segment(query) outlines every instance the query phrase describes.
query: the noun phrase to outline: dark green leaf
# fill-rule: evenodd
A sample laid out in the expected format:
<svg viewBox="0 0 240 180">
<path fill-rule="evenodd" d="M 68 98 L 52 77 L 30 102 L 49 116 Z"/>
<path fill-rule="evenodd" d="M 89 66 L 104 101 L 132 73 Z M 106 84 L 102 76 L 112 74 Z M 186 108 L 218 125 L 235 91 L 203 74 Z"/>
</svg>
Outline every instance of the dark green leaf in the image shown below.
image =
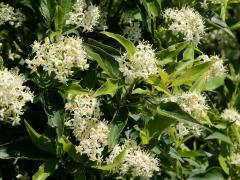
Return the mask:
<svg viewBox="0 0 240 180">
<path fill-rule="evenodd" d="M 56 154 L 55 153 L 55 144 L 52 140 L 47 137 L 36 132 L 27 122 L 28 121 L 24 121 L 25 123 L 25 125 L 29 134 L 34 145 L 36 145 L 38 148 L 48 152 Z"/>
<path fill-rule="evenodd" d="M 120 109 L 120 111 L 115 113 L 117 114 L 115 115 L 113 120 L 110 124 L 110 129 L 109 140 L 108 145 L 111 150 L 118 142 L 119 136 L 120 138 L 121 133 L 126 125 L 128 120 L 128 110 L 124 108 L 125 109 Z"/>
</svg>

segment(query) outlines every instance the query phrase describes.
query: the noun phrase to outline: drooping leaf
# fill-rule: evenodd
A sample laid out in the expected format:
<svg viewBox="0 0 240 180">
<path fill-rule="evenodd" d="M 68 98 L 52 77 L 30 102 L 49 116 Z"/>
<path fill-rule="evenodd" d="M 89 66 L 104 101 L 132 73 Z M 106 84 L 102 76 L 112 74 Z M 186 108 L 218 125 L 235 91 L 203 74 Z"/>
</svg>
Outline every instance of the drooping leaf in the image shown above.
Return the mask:
<svg viewBox="0 0 240 180">
<path fill-rule="evenodd" d="M 116 116 L 115 114 L 113 121 L 110 124 L 110 131 L 108 143 L 109 148 L 111 149 L 116 145 L 121 134 L 121 133 L 125 127 L 127 123 L 128 119 L 128 110 L 125 108 L 121 109 L 120 108 L 119 112 L 116 112 Z"/>
<path fill-rule="evenodd" d="M 32 140 L 28 137 L 21 137 L 16 139 L 15 139 L 7 143 L 0 145 L 0 159 L 18 159 L 37 160 L 47 160 L 49 157 L 50 159 L 50 154 L 37 148 L 31 141 Z"/>
<path fill-rule="evenodd" d="M 222 141 L 232 145 L 234 143 L 232 143 L 230 138 L 227 136 L 219 132 L 215 132 L 204 139 L 209 140 L 210 140 L 214 139 Z"/>
<path fill-rule="evenodd" d="M 47 177 L 51 176 L 55 171 L 58 167 L 58 160 L 56 159 L 50 159 L 46 161 L 46 162 L 39 166 L 39 168 L 37 172 L 33 175 L 32 179 L 35 180 L 43 180 L 47 179 Z"/>
<path fill-rule="evenodd" d="M 36 132 L 27 122 L 28 121 L 24 121 L 25 123 L 25 125 L 29 134 L 34 145 L 36 145 L 38 148 L 51 153 L 55 154 L 55 143 L 49 138 Z"/>
<path fill-rule="evenodd" d="M 161 104 L 155 111 L 154 119 L 149 121 L 147 128 L 148 126 L 149 136 L 152 137 L 157 136 L 162 133 L 161 132 L 172 124 L 178 121 L 180 122 L 191 123 L 198 123 L 195 119 L 181 109 L 177 104 L 172 102 L 168 102 L 168 103 Z"/>
<path fill-rule="evenodd" d="M 102 58 L 98 53 L 94 52 L 92 48 L 91 47 L 86 45 L 86 48 L 85 48 L 87 52 L 89 57 L 97 62 L 98 64 L 104 71 L 108 76 L 114 79 L 116 79 L 119 77 L 116 74 L 116 73 L 119 74 L 118 71 L 119 71 L 117 67 L 116 69 L 116 63 L 115 65 L 116 61 L 114 64 L 107 59 Z"/>
<path fill-rule="evenodd" d="M 133 43 L 127 39 L 122 36 L 118 34 L 116 34 L 109 32 L 104 31 L 100 33 L 107 35 L 105 36 L 107 36 L 112 38 L 116 40 L 124 47 L 127 52 L 129 56 L 131 56 L 135 53 L 136 49 Z"/>
</svg>

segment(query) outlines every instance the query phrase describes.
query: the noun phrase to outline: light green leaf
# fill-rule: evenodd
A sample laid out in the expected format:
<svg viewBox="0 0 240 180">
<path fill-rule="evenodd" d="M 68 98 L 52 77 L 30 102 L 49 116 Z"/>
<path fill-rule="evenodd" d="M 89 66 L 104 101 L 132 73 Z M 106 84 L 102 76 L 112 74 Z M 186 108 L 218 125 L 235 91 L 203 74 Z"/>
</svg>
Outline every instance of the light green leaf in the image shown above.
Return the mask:
<svg viewBox="0 0 240 180">
<path fill-rule="evenodd" d="M 64 91 L 68 94 L 78 95 L 83 94 L 89 93 L 89 91 L 85 89 L 84 89 L 77 83 L 70 83 L 72 84 L 68 84 L 61 86 L 61 87 L 60 89 Z"/>
<path fill-rule="evenodd" d="M 49 138 L 36 132 L 27 122 L 28 121 L 24 121 L 25 123 L 25 125 L 29 134 L 34 145 L 36 145 L 38 148 L 51 153 L 55 154 L 55 143 Z"/>
<path fill-rule="evenodd" d="M 33 175 L 32 179 L 35 180 L 43 180 L 48 179 L 46 178 L 53 174 L 58 167 L 58 160 L 56 159 L 50 159 L 41 165 L 39 167 L 38 171 Z"/>
<path fill-rule="evenodd" d="M 179 86 L 186 83 L 194 81 L 198 79 L 199 79 L 199 77 L 203 76 L 208 71 L 210 67 L 213 63 L 214 62 L 205 62 L 207 63 L 203 63 L 199 65 L 194 66 L 178 77 L 172 77 L 173 79 L 172 86 Z"/>
<path fill-rule="evenodd" d="M 111 95 L 113 97 L 115 94 L 118 88 L 118 81 L 110 79 L 108 79 L 94 94 L 94 96 L 98 97 L 97 96 L 107 95 Z"/>
<path fill-rule="evenodd" d="M 204 139 L 208 140 L 215 139 L 216 139 L 227 143 L 232 145 L 231 139 L 227 136 L 219 132 L 215 132 Z"/>
<path fill-rule="evenodd" d="M 223 169 L 225 173 L 229 175 L 229 169 L 227 163 L 226 164 L 227 159 L 220 155 L 219 154 L 218 159 L 219 163 L 222 168 Z"/>
<path fill-rule="evenodd" d="M 104 31 L 100 33 L 107 35 L 105 36 L 107 36 L 112 38 L 116 40 L 124 47 L 127 52 L 129 56 L 131 56 L 135 53 L 136 49 L 133 43 L 127 39 L 122 36 L 118 34 L 111 33 L 109 32 Z"/>
</svg>

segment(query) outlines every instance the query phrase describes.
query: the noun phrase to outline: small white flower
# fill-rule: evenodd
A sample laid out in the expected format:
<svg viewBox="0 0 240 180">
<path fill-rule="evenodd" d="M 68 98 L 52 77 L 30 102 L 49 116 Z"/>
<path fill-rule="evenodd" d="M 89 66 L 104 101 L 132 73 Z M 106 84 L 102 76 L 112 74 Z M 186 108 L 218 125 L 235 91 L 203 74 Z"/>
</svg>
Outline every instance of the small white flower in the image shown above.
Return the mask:
<svg viewBox="0 0 240 180">
<path fill-rule="evenodd" d="M 67 123 L 65 124 L 74 129 L 76 129 L 84 131 L 84 130 L 86 127 L 86 122 L 91 120 L 96 121 L 100 119 L 102 115 L 102 113 L 100 109 L 100 103 L 98 99 L 88 94 L 83 94 L 74 96 L 70 94 L 68 96 L 68 101 L 65 105 L 65 109 L 70 111 L 73 117 L 72 119 L 66 122 Z"/>
<path fill-rule="evenodd" d="M 78 68 L 82 70 L 86 70 L 89 66 L 87 62 L 86 53 L 82 44 L 82 39 L 81 39 L 77 37 L 73 38 L 74 37 L 66 37 L 64 38 L 58 42 L 54 43 L 50 43 L 49 39 L 47 37 L 45 40 L 42 44 L 36 41 L 35 41 L 33 45 L 32 44 L 33 52 L 35 55 L 32 60 L 27 59 L 26 62 L 28 66 L 32 71 L 33 72 L 37 72 L 38 67 L 42 67 L 45 72 L 46 70 L 49 74 L 53 73 L 55 74 L 55 78 L 59 80 L 60 82 L 64 83 L 69 79 L 67 78 L 73 74 L 73 72 L 72 68 Z"/>
<path fill-rule="evenodd" d="M 200 14 L 193 9 L 189 7 L 184 7 L 180 9 L 175 9 L 169 8 L 165 10 L 163 16 L 166 20 L 171 22 L 170 23 L 169 30 L 170 30 L 178 35 L 178 33 L 182 35 L 184 40 L 187 41 L 192 42 L 197 45 L 200 41 L 204 34 L 204 25 L 203 20 Z"/>
<path fill-rule="evenodd" d="M 134 42 L 136 42 L 140 40 L 142 36 L 142 29 L 140 27 L 140 22 L 134 22 L 130 23 L 128 26 L 127 24 L 123 30 L 123 35 L 127 37 L 130 40 Z"/>
<path fill-rule="evenodd" d="M 119 69 L 123 74 L 125 77 L 125 82 L 129 84 L 138 78 L 142 78 L 146 80 L 152 75 L 157 73 L 158 71 L 157 64 L 157 60 L 156 60 L 154 51 L 151 46 L 151 45 L 144 42 L 139 42 L 139 45 L 137 45 L 137 49 L 135 53 L 131 56 L 129 57 L 126 52 L 122 57 L 121 56 L 118 60 L 119 64 Z"/>
<path fill-rule="evenodd" d="M 18 125 L 20 120 L 20 116 L 24 113 L 23 108 L 28 101 L 33 101 L 33 94 L 28 87 L 24 86 L 23 83 L 25 82 L 25 78 L 21 75 L 18 75 L 18 70 L 9 71 L 7 69 L 1 70 L 0 71 L 0 120 L 4 120 L 8 121 L 12 123 L 12 125 Z"/>
<path fill-rule="evenodd" d="M 208 108 L 205 97 L 200 94 L 201 93 L 195 92 L 186 92 L 188 93 L 183 93 L 179 95 L 172 96 L 165 98 L 163 98 L 163 101 L 168 102 L 175 102 L 185 111 L 194 117 L 205 117 L 206 115 L 206 110 L 208 110 Z"/>
<path fill-rule="evenodd" d="M 227 108 L 229 109 L 225 109 L 221 115 L 222 118 L 229 120 L 235 121 L 236 125 L 239 126 L 240 126 L 240 113 L 236 110 L 232 108 Z"/>
<path fill-rule="evenodd" d="M 67 100 L 69 101 L 65 105 L 66 110 L 70 111 L 72 118 L 64 123 L 66 125 L 73 129 L 73 133 L 76 138 L 79 142 L 79 145 L 75 147 L 78 153 L 82 154 L 86 154 L 91 161 L 97 161 L 98 163 L 102 161 L 102 152 L 107 144 L 108 142 L 108 138 L 109 130 L 106 122 L 100 120 L 102 113 L 100 109 L 100 103 L 97 98 L 93 97 L 90 94 L 74 95 L 69 94 Z"/>
<path fill-rule="evenodd" d="M 233 154 L 230 156 L 231 164 L 237 165 L 235 166 L 240 166 L 240 154 Z"/>
<path fill-rule="evenodd" d="M 4 3 L 0 3 L 0 26 L 6 23 L 7 22 L 9 22 L 10 25 L 15 25 L 13 26 L 17 27 L 21 26 L 23 21 L 25 20 L 25 16 L 18 10 L 17 9 L 14 13 L 14 8 L 10 6 L 7 4 L 5 5 Z"/>
<path fill-rule="evenodd" d="M 214 61 L 214 63 L 207 73 L 206 77 L 209 78 L 219 76 L 223 76 L 225 74 L 226 70 L 226 69 L 223 63 L 223 60 L 217 56 L 210 56 L 210 57 L 206 55 L 202 55 L 198 57 L 198 59 L 203 60 L 205 62 Z"/>
<path fill-rule="evenodd" d="M 85 31 L 92 32 L 94 27 L 97 26 L 99 18 L 100 18 L 100 12 L 98 7 L 93 5 L 91 5 L 87 7 L 85 0 L 77 0 L 75 4 L 73 6 L 72 10 L 69 14 L 69 18 L 66 22 L 66 24 L 76 25 L 78 27 L 82 27 L 84 32 Z"/>
<path fill-rule="evenodd" d="M 188 128 L 183 124 L 185 123 L 179 123 L 176 125 L 176 129 L 177 131 L 179 136 L 182 137 L 183 137 L 189 134 L 190 132 Z"/>
<path fill-rule="evenodd" d="M 79 141 L 79 145 L 77 146 L 76 147 L 77 152 L 79 152 L 81 154 L 86 154 L 92 162 L 93 161 L 97 161 L 98 163 L 102 161 L 102 153 L 104 149 L 104 148 L 108 143 L 108 138 L 109 130 L 106 122 L 102 121 L 89 120 L 85 122 L 85 124 L 86 126 L 84 131 L 80 130 L 81 131 L 77 132 L 76 133 L 77 129 L 75 129 L 75 133 L 77 136 L 77 140 Z"/>
<path fill-rule="evenodd" d="M 193 123 L 178 123 L 176 126 L 177 133 L 178 137 L 182 138 L 187 135 L 192 134 L 197 137 L 201 136 L 202 134 L 203 136 L 203 130 L 200 125 Z"/>
<path fill-rule="evenodd" d="M 159 162 L 159 160 L 151 155 L 151 154 L 141 149 L 136 143 L 137 142 L 131 142 L 131 144 L 130 145 L 127 141 L 123 146 L 116 145 L 113 149 L 109 156 L 106 160 L 107 164 L 111 164 L 113 163 L 115 158 L 126 148 L 126 144 L 128 144 L 126 150 L 125 155 L 120 165 L 116 170 L 119 174 L 129 174 L 133 176 L 134 177 L 152 177 L 154 172 L 160 170 L 158 166 Z"/>
</svg>

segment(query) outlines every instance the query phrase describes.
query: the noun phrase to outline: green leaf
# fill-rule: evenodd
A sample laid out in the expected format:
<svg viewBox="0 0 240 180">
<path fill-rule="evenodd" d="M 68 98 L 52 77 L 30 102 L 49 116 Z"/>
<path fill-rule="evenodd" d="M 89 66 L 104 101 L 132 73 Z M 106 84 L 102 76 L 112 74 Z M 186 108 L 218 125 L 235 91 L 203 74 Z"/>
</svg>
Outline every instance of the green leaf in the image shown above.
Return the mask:
<svg viewBox="0 0 240 180">
<path fill-rule="evenodd" d="M 203 173 L 199 175 L 196 175 L 187 179 L 188 180 L 223 180 L 225 179 L 222 174 L 220 170 L 216 168 L 213 168 L 207 172 L 203 174 Z"/>
<path fill-rule="evenodd" d="M 203 63 L 199 65 L 194 66 L 178 77 L 172 77 L 172 79 L 174 79 L 172 83 L 172 86 L 179 86 L 186 83 L 194 81 L 198 79 L 202 76 L 208 71 L 210 67 L 213 63 L 214 62 L 205 62 L 207 63 Z"/>
<path fill-rule="evenodd" d="M 62 145 L 62 148 L 63 152 L 68 154 L 74 161 L 79 162 L 83 162 L 85 161 L 83 156 L 82 156 L 78 153 L 77 152 L 74 145 L 71 143 L 72 142 L 68 140 L 67 137 L 63 136 L 58 139 L 58 143 Z"/>
<path fill-rule="evenodd" d="M 107 95 L 111 95 L 112 97 L 114 96 L 116 92 L 119 87 L 118 86 L 118 81 L 110 79 L 108 79 L 94 94 L 94 96 L 98 97 L 97 96 Z"/>
<path fill-rule="evenodd" d="M 227 136 L 219 132 L 215 132 L 204 139 L 208 140 L 215 139 L 216 139 L 227 143 L 232 145 L 234 143 L 232 143 L 230 138 Z"/>
<path fill-rule="evenodd" d="M 62 31 L 62 29 L 64 25 L 64 14 L 63 10 L 61 6 L 57 5 L 55 10 L 54 19 L 54 23 L 55 31 L 57 31 L 61 33 Z"/>
<path fill-rule="evenodd" d="M 40 11 L 43 17 L 45 18 L 46 22 L 46 23 L 50 29 L 52 19 L 53 19 L 55 9 L 54 8 L 55 4 L 54 1 L 50 0 L 41 0 L 40 5 Z"/>
<path fill-rule="evenodd" d="M 131 56 L 135 53 L 136 49 L 136 48 L 132 42 L 122 36 L 118 34 L 111 33 L 109 32 L 104 31 L 100 33 L 107 35 L 105 36 L 107 36 L 112 38 L 116 40 L 124 47 L 127 52 L 129 56 Z"/>
<path fill-rule="evenodd" d="M 156 53 L 156 57 L 161 61 L 159 61 L 160 65 L 164 65 L 169 63 L 175 61 L 175 60 L 179 53 L 187 47 L 188 43 L 186 42 L 180 42 L 182 43 L 177 43 L 168 47 L 169 48 L 160 51 Z"/>
<path fill-rule="evenodd" d="M 143 129 L 140 129 L 138 125 L 134 125 L 134 129 L 138 131 L 139 132 L 140 140 L 141 138 L 141 143 L 144 145 L 149 144 L 150 139 L 149 136 L 148 131 L 145 129 L 141 130 Z"/>
<path fill-rule="evenodd" d="M 171 95 L 171 93 L 168 88 L 164 85 L 160 78 L 156 76 L 151 76 L 147 81 L 147 83 L 151 84 L 155 88 L 159 91 L 164 93 L 168 95 Z"/>
<path fill-rule="evenodd" d="M 108 76 L 114 79 L 115 79 L 119 78 L 119 74 L 118 63 L 117 62 L 109 61 L 109 59 L 105 59 L 101 57 L 98 53 L 94 52 L 91 46 L 87 45 L 86 44 L 85 48 L 88 54 L 89 58 L 95 60 L 98 64 L 104 71 Z M 115 64 L 116 62 L 117 64 Z"/>
<path fill-rule="evenodd" d="M 128 119 L 128 110 L 125 108 L 121 109 L 117 112 L 116 113 L 113 120 L 110 124 L 110 131 L 108 143 L 109 148 L 112 149 L 118 142 L 119 136 L 120 138 L 121 133 L 125 127 L 127 123 Z"/>
<path fill-rule="evenodd" d="M 50 154 L 46 152 L 41 150 L 34 145 L 29 137 L 22 137 L 15 139 L 7 143 L 0 145 L 0 159 L 18 159 L 37 160 L 47 160 L 50 156 Z"/>
<path fill-rule="evenodd" d="M 183 53 L 183 59 L 186 60 L 194 60 L 194 47 L 190 46 L 186 48 Z"/>
<path fill-rule="evenodd" d="M 51 153 L 55 154 L 55 144 L 52 140 L 47 137 L 36 132 L 27 122 L 28 121 L 24 121 L 25 123 L 25 125 L 29 134 L 34 145 L 36 145 L 38 148 Z"/>
<path fill-rule="evenodd" d="M 73 83 L 69 84 L 66 84 L 60 87 L 60 89 L 64 91 L 68 94 L 78 95 L 82 94 L 86 94 L 90 92 L 89 91 L 85 89 L 84 89 L 77 83 Z"/>
<path fill-rule="evenodd" d="M 38 171 L 33 175 L 32 179 L 35 180 L 44 180 L 48 177 L 53 174 L 58 167 L 58 160 L 56 159 L 50 159 L 41 165 L 39 167 Z"/>
<path fill-rule="evenodd" d="M 120 51 L 110 46 L 104 44 L 93 39 L 89 38 L 88 40 L 88 44 L 90 44 L 100 48 L 106 52 L 110 54 L 119 56 L 122 54 L 119 52 Z"/>
<path fill-rule="evenodd" d="M 205 91 L 203 90 L 207 91 L 211 91 L 223 85 L 224 85 L 224 81 L 226 77 L 226 75 L 222 75 L 224 76 L 219 76 L 211 77 L 208 79 L 207 80 L 205 84 L 204 85 L 202 90 Z"/>
<path fill-rule="evenodd" d="M 120 153 L 119 154 L 114 160 L 113 164 L 107 165 L 102 165 L 92 166 L 92 168 L 98 169 L 106 171 L 113 171 L 117 169 L 121 164 L 123 160 L 126 153 L 128 147 L 124 147 L 126 148 Z"/>
<path fill-rule="evenodd" d="M 188 158 L 195 157 L 207 156 L 207 154 L 209 154 L 202 150 L 193 150 L 195 151 L 191 150 L 180 150 L 179 152 L 178 150 L 178 154 L 182 157 L 186 157 L 186 158 L 190 157 Z"/>
<path fill-rule="evenodd" d="M 218 160 L 220 165 L 226 174 L 229 175 L 229 169 L 227 163 L 226 164 L 227 159 L 220 155 L 219 154 Z"/>
<path fill-rule="evenodd" d="M 154 118 L 154 119 L 149 121 L 147 128 L 148 126 L 149 136 L 152 137 L 157 137 L 161 132 L 172 124 L 178 121 L 186 123 L 198 123 L 197 121 L 188 114 L 181 109 L 176 103 L 168 102 L 169 103 L 161 104 L 156 110 L 152 109 L 153 113 L 155 113 Z"/>
</svg>

